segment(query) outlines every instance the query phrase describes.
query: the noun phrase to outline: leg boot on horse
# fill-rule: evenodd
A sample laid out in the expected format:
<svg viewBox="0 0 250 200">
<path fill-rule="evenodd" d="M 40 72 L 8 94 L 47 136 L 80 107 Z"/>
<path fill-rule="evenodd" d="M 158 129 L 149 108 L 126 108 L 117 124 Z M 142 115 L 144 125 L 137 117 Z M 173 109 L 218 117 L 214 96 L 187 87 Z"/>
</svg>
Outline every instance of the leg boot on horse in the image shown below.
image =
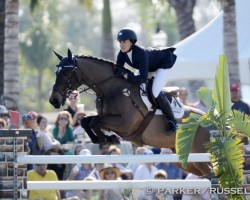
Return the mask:
<svg viewBox="0 0 250 200">
<path fill-rule="evenodd" d="M 167 131 L 174 132 L 176 131 L 178 127 L 177 122 L 172 111 L 169 100 L 168 99 L 162 91 L 161 91 L 156 99 L 159 106 L 163 113 L 166 117 L 168 120 L 168 127 L 169 127 Z"/>
</svg>

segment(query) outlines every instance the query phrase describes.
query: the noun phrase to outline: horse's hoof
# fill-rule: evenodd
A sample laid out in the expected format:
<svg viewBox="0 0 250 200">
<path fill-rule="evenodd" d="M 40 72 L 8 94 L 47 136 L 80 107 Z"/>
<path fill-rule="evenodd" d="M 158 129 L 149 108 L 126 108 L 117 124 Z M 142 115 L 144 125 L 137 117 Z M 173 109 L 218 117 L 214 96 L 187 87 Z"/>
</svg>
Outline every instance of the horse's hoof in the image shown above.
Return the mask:
<svg viewBox="0 0 250 200">
<path fill-rule="evenodd" d="M 120 143 L 119 139 L 114 135 L 110 135 L 112 136 L 109 136 L 110 142 L 113 144 L 119 145 Z"/>
</svg>

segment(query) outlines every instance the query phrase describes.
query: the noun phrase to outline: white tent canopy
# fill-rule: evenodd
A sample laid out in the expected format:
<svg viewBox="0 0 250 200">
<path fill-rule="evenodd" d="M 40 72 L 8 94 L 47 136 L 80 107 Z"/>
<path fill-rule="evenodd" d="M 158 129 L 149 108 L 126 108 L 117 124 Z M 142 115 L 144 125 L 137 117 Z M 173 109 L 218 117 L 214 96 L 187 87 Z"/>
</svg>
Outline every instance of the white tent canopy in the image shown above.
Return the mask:
<svg viewBox="0 0 250 200">
<path fill-rule="evenodd" d="M 201 29 L 179 43 L 174 46 L 177 48 L 176 53 L 178 56 L 177 61 L 173 68 L 169 72 L 169 81 L 188 80 L 213 80 L 215 75 L 216 67 L 219 61 L 219 57 L 223 52 L 223 14 L 222 12 L 209 23 Z M 236 0 L 236 12 L 238 44 L 238 49 L 240 72 L 240 76 L 242 85 L 250 85 L 250 14 L 249 10 L 250 6 L 250 1 L 242 0 Z"/>
</svg>

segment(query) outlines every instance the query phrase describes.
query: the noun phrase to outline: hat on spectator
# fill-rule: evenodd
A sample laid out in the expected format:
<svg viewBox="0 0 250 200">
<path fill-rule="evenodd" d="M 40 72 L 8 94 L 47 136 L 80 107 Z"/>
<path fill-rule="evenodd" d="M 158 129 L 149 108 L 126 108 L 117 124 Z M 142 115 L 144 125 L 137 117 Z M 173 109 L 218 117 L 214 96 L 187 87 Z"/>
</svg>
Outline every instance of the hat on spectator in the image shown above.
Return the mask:
<svg viewBox="0 0 250 200">
<path fill-rule="evenodd" d="M 152 150 L 154 154 L 160 154 L 161 152 L 161 148 L 157 147 L 154 147 L 150 150 Z"/>
<path fill-rule="evenodd" d="M 120 169 L 109 164 L 106 164 L 102 170 L 100 170 L 99 175 L 102 180 L 104 179 L 104 176 L 105 172 L 110 171 L 114 171 L 116 175 L 116 179 L 117 178 L 119 177 L 121 173 Z"/>
<path fill-rule="evenodd" d="M 230 87 L 230 91 L 239 91 L 240 87 L 239 88 L 239 84 L 231 84 Z"/>
<path fill-rule="evenodd" d="M 38 117 L 38 113 L 34 111 L 29 111 L 28 113 L 32 118 L 33 120 L 37 118 Z"/>
<path fill-rule="evenodd" d="M 33 119 L 31 115 L 29 114 L 24 114 L 22 117 L 22 122 L 29 120 L 32 120 Z"/>
<path fill-rule="evenodd" d="M 80 155 L 92 155 L 91 151 L 88 149 L 82 149 L 79 154 Z"/>
</svg>

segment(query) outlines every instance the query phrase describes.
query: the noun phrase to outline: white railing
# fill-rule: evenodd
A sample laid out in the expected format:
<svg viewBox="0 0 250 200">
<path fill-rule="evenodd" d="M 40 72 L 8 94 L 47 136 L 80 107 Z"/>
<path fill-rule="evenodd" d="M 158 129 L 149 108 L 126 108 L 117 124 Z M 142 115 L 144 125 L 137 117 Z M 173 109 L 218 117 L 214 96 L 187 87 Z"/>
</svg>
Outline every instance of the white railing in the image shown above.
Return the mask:
<svg viewBox="0 0 250 200">
<path fill-rule="evenodd" d="M 137 189 L 146 188 L 166 188 L 170 189 L 191 188 L 202 188 L 206 189 L 211 188 L 211 184 L 209 180 L 123 180 L 107 181 L 101 180 L 103 181 L 39 181 L 29 181 L 27 182 L 27 186 L 28 190 L 83 190 L 94 189 L 98 190 L 103 189 L 130 189 L 139 188 Z"/>
<path fill-rule="evenodd" d="M 151 162 L 155 163 L 160 162 L 179 162 L 179 159 L 177 154 L 160 154 L 158 155 L 92 155 L 88 156 L 84 155 L 65 155 L 61 156 L 63 155 L 37 156 L 25 155 L 17 157 L 16 161 L 21 164 L 36 163 L 40 164 L 44 163 L 49 164 L 54 163 L 68 163 L 66 164 L 73 163 L 129 163 L 133 162 L 142 163 L 147 163 Z M 191 153 L 188 158 L 188 162 L 210 162 L 210 154 L 208 153 Z"/>
<path fill-rule="evenodd" d="M 211 182 L 208 180 L 204 180 L 199 180 L 135 180 L 126 180 L 104 181 L 41 181 L 43 182 L 35 181 L 27 181 L 27 190 L 46 190 L 50 189 L 63 190 L 72 190 L 95 189 L 116 189 L 121 188 L 125 189 L 134 188 L 145 188 L 149 187 L 154 188 L 167 188 L 171 189 L 186 188 L 211 188 Z M 75 163 L 129 163 L 133 162 L 142 163 L 146 163 L 153 162 L 151 163 L 164 162 L 179 162 L 178 155 L 174 154 L 162 154 L 158 155 L 92 155 L 88 156 L 84 155 L 67 155 L 59 156 L 61 155 L 38 156 L 24 155 L 16 157 L 16 162 L 21 164 L 36 163 L 42 164 L 43 163 L 49 164 L 54 163 L 66 163 L 70 164 Z M 210 153 L 193 153 L 188 156 L 188 162 L 210 162 Z"/>
</svg>

